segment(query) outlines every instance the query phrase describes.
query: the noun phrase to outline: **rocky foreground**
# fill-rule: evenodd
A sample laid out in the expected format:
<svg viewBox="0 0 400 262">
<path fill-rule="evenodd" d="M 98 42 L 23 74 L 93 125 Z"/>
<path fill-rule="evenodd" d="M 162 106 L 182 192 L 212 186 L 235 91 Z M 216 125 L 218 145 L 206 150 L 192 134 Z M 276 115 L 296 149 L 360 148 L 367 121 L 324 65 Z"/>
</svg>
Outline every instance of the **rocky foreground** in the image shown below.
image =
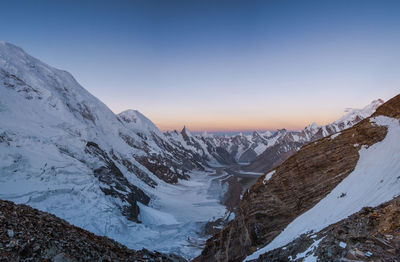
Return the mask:
<svg viewBox="0 0 400 262">
<path fill-rule="evenodd" d="M 0 200 L 0 261 L 69 261 L 169 261 L 173 262 L 186 261 L 182 258 L 174 255 L 167 255 L 156 252 L 151 252 L 145 249 L 138 251 L 132 250 L 106 237 L 100 237 L 82 229 L 74 226 L 55 216 L 38 210 L 25 205 L 17 205 L 12 202 Z"/>
<path fill-rule="evenodd" d="M 271 251 L 259 257 L 256 261 L 270 262 L 277 261 L 301 261 L 306 257 L 312 256 L 320 261 L 400 261 L 400 196 L 379 206 L 374 208 L 366 207 L 359 212 L 339 222 L 329 226 L 315 234 L 303 235 L 285 246 Z"/>
</svg>

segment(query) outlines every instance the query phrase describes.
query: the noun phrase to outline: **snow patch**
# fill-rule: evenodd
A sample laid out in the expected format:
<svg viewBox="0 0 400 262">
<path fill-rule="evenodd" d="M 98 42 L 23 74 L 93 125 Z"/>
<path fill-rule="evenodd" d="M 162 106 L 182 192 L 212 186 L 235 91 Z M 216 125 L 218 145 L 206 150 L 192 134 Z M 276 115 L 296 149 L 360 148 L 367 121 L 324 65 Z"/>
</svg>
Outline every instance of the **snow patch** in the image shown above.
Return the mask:
<svg viewBox="0 0 400 262">
<path fill-rule="evenodd" d="M 271 178 L 274 173 L 275 175 L 275 170 L 272 171 L 267 174 L 266 175 L 263 181 L 264 186 L 270 178 Z"/>
<path fill-rule="evenodd" d="M 337 132 L 339 133 L 336 133 L 330 136 L 332 137 L 329 137 L 333 140 L 334 139 L 340 135 L 341 133 L 342 132 Z"/>
</svg>

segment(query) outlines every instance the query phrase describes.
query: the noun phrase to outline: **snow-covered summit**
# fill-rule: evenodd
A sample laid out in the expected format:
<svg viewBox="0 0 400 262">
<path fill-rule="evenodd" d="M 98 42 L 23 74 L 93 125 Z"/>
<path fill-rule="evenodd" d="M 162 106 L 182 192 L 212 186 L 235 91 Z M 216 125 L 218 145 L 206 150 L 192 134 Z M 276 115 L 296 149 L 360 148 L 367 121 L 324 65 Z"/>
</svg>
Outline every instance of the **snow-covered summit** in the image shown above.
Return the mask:
<svg viewBox="0 0 400 262">
<path fill-rule="evenodd" d="M 181 132 L 183 134 L 184 134 L 189 137 L 192 137 L 192 134 L 186 126 L 184 126 Z"/>
<path fill-rule="evenodd" d="M 162 136 L 162 134 L 153 122 L 148 118 L 140 112 L 137 110 L 128 109 L 118 114 L 118 117 L 122 120 L 132 128 L 132 130 L 137 130 L 138 132 L 142 132 L 146 133 L 153 132 L 161 136 Z"/>
<path fill-rule="evenodd" d="M 20 113 L 20 117 L 27 116 L 35 118 L 40 122 L 47 121 L 37 110 L 31 111 L 32 107 L 38 108 L 35 104 L 40 104 L 42 109 L 53 116 L 55 122 L 63 122 L 78 121 L 93 126 L 95 125 L 104 131 L 116 133 L 117 120 L 112 111 L 106 107 L 103 103 L 88 92 L 76 81 L 72 75 L 65 71 L 54 68 L 25 53 L 22 49 L 14 45 L 4 42 L 0 46 L 0 73 L 7 90 L 13 90 L 22 95 L 28 100 L 32 100 L 30 104 L 26 104 L 26 107 L 19 107 L 19 110 L 13 113 Z M 105 124 L 106 122 L 111 124 L 112 125 Z"/>
<path fill-rule="evenodd" d="M 385 102 L 381 99 L 377 99 L 373 101 L 362 109 L 355 109 L 349 108 L 345 110 L 346 114 L 342 117 L 333 123 L 336 124 L 345 123 L 345 126 L 346 125 L 353 122 L 358 120 L 359 119 L 363 119 L 373 114 L 379 106 L 380 106 Z"/>
<path fill-rule="evenodd" d="M 309 132 L 313 135 L 317 132 L 320 127 L 319 125 L 318 125 L 314 122 L 305 127 L 305 131 Z"/>
</svg>

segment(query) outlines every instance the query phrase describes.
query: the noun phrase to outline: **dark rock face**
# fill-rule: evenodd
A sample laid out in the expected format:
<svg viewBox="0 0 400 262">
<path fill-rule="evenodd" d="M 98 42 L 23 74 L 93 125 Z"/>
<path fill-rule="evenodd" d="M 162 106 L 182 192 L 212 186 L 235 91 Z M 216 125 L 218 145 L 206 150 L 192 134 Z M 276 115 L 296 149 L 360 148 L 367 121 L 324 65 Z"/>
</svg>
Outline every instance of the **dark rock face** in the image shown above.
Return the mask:
<svg viewBox="0 0 400 262">
<path fill-rule="evenodd" d="M 229 152 L 226 148 L 222 146 L 218 146 L 211 141 L 207 138 L 202 136 L 194 137 L 189 133 L 185 126 L 180 133 L 184 141 L 189 145 L 195 148 L 200 151 L 203 151 L 202 162 L 206 165 L 207 160 L 209 160 L 204 149 L 202 147 L 199 142 L 203 142 L 206 146 L 206 149 L 210 155 L 216 159 L 219 163 L 229 165 L 236 163 L 234 156 L 237 152 L 233 149 Z M 198 161 L 200 159 L 197 159 L 197 163 Z"/>
<path fill-rule="evenodd" d="M 148 185 L 154 188 L 159 184 L 149 177 L 149 175 L 142 170 L 140 169 L 136 166 L 129 160 L 122 157 L 118 157 L 113 154 L 112 153 L 113 160 L 114 160 L 127 168 L 128 171 L 134 174 L 140 179 Z"/>
<path fill-rule="evenodd" d="M 298 216 L 311 208 L 323 198 L 345 178 L 353 171 L 359 158 L 358 150 L 363 146 L 368 147 L 384 139 L 387 133 L 387 128 L 383 126 L 377 126 L 370 123 L 369 117 L 351 128 L 344 130 L 336 138 L 327 137 L 304 146 L 296 153 L 275 169 L 275 173 L 268 181 L 264 181 L 265 175 L 259 178 L 257 182 L 244 195 L 238 209 L 235 219 L 220 232 L 208 240 L 202 254 L 194 261 L 240 261 L 258 248 L 263 247 L 271 241 L 291 222 Z M 380 107 L 374 115 L 383 115 L 400 118 L 400 94 Z"/>
<path fill-rule="evenodd" d="M 400 255 L 400 196 L 377 207 L 373 208 L 367 207 L 343 220 L 327 227 L 315 234 L 303 235 L 293 241 L 284 247 L 279 248 L 266 253 L 260 256 L 256 261 L 270 262 L 275 261 L 287 261 L 290 255 L 294 261 L 300 261 L 299 253 L 309 250 L 310 253 L 305 255 L 312 255 L 316 257 L 321 261 L 344 261 L 348 260 L 367 261 L 399 261 Z M 315 247 L 310 249 L 310 246 L 317 241 L 321 241 Z"/>
<path fill-rule="evenodd" d="M 225 148 L 221 146 L 217 146 L 207 139 L 203 137 L 198 137 L 197 139 L 193 137 L 188 135 L 188 132 L 185 126 L 181 131 L 181 135 L 188 145 L 192 146 L 201 151 L 203 151 L 202 147 L 201 146 L 197 140 L 198 139 L 201 139 L 202 142 L 206 144 L 208 153 L 214 157 L 219 163 L 228 165 L 235 164 L 236 162 L 233 156 L 237 153 L 233 150 L 233 152 L 229 152 Z"/>
<path fill-rule="evenodd" d="M 184 171 L 179 172 L 175 170 L 175 172 L 171 170 L 171 168 L 167 165 L 164 163 L 169 160 L 160 158 L 155 155 L 153 156 L 136 158 L 138 162 L 144 166 L 151 172 L 159 178 L 168 183 L 175 184 L 178 182 L 178 178 L 187 180 L 190 177 L 187 175 L 185 175 Z M 171 165 L 169 166 L 172 166 L 172 162 Z"/>
<path fill-rule="evenodd" d="M 253 161 L 257 158 L 257 153 L 253 150 L 255 149 L 250 148 L 247 150 L 240 156 L 239 161 L 241 163 L 249 163 Z"/>
<path fill-rule="evenodd" d="M 207 159 L 193 152 L 189 151 L 182 147 L 182 145 L 176 144 L 173 146 L 162 139 L 155 134 L 152 134 L 151 138 L 160 148 L 169 153 L 169 155 L 158 153 L 150 153 L 146 156 L 135 156 L 135 159 L 142 165 L 159 178 L 168 183 L 174 184 L 178 182 L 178 179 L 182 179 L 186 180 L 190 178 L 186 173 L 193 169 L 204 170 L 204 166 L 207 166 Z"/>
<path fill-rule="evenodd" d="M 53 215 L 37 210 L 25 205 L 16 205 L 9 201 L 0 200 L 0 261 L 172 261 L 186 261 L 182 258 L 174 255 L 167 255 L 156 252 L 151 252 L 145 249 L 138 251 L 131 250 L 120 244 L 106 237 L 97 236 L 80 228 L 76 227 Z"/>
<path fill-rule="evenodd" d="M 239 183 L 236 177 L 229 177 L 226 182 L 228 183 L 228 188 L 227 192 L 223 195 L 222 203 L 225 205 L 229 212 L 234 212 L 236 211 L 236 207 L 239 206 L 241 193 L 243 189 L 242 185 Z"/>
<path fill-rule="evenodd" d="M 260 155 L 249 165 L 241 169 L 246 171 L 259 172 L 264 172 L 273 168 L 283 163 L 287 159 L 295 153 L 305 143 L 297 142 L 287 142 L 283 143 L 279 143 L 273 146 L 268 148 Z"/>
<path fill-rule="evenodd" d="M 216 154 L 213 155 L 220 163 L 229 165 L 232 164 L 236 163 L 235 159 L 234 158 L 225 148 L 221 147 L 217 147 L 215 151 Z"/>
<path fill-rule="evenodd" d="M 121 199 L 124 205 L 120 207 L 122 214 L 132 221 L 139 222 L 138 216 L 140 212 L 137 202 L 140 202 L 146 205 L 149 203 L 150 199 L 141 189 L 130 183 L 124 176 L 120 170 L 109 156 L 94 142 L 88 142 L 86 146 L 85 152 L 97 158 L 102 165 L 94 169 L 94 176 L 98 178 L 101 183 L 100 189 L 107 195 L 111 195 L 113 197 Z"/>
<path fill-rule="evenodd" d="M 169 142 L 162 138 L 157 133 L 151 132 L 147 134 L 143 133 L 136 133 L 143 141 L 137 141 L 127 134 L 119 133 L 120 137 L 130 146 L 136 149 L 140 149 L 147 153 L 144 155 L 133 155 L 133 158 L 148 170 L 160 179 L 168 183 L 174 184 L 178 182 L 178 179 L 189 179 L 189 177 L 186 173 L 193 169 L 204 170 L 204 166 L 207 166 L 207 161 L 208 159 L 193 151 L 187 150 L 180 143 L 173 144 L 172 141 Z M 125 159 L 122 164 L 129 169 L 134 169 L 134 173 L 142 180 L 153 187 L 158 184 L 130 162 Z M 157 152 L 154 152 L 148 144 L 149 140 L 153 142 L 161 149 Z M 187 139 L 191 140 L 188 136 Z M 124 121 L 129 121 L 125 119 Z"/>
</svg>

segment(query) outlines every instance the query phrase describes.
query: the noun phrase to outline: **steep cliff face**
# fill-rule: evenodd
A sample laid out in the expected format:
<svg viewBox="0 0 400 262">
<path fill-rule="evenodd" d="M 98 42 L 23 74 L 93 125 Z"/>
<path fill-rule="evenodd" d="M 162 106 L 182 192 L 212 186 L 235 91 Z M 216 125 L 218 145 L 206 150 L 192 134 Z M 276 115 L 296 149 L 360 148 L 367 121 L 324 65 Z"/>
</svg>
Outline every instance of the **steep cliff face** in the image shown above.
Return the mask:
<svg viewBox="0 0 400 262">
<path fill-rule="evenodd" d="M 269 243 L 283 231 L 293 220 L 313 207 L 324 198 L 342 181 L 354 170 L 360 157 L 359 150 L 363 148 L 367 148 L 383 140 L 388 132 L 388 127 L 375 123 L 368 118 L 356 125 L 337 134 L 319 140 L 305 146 L 281 165 L 258 179 L 257 183 L 250 188 L 244 195 L 239 207 L 238 213 L 233 221 L 219 233 L 207 241 L 205 249 L 195 261 L 240 261 L 253 252 Z M 400 119 L 400 96 L 396 96 L 378 109 L 372 117 L 385 116 Z"/>
</svg>

